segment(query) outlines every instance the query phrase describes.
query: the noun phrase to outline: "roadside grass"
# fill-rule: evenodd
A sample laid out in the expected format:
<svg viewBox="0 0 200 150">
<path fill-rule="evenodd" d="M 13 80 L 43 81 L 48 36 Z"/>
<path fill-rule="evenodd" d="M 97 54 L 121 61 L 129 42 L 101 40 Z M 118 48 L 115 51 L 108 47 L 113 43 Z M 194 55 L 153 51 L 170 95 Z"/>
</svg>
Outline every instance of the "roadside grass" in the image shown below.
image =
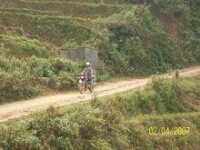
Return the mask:
<svg viewBox="0 0 200 150">
<path fill-rule="evenodd" d="M 197 97 L 190 97 L 190 95 L 185 95 L 190 88 L 200 88 L 198 83 L 200 82 L 199 77 L 192 77 L 194 78 L 180 79 L 154 79 L 152 83 L 145 88 L 138 91 L 132 91 L 103 98 L 95 98 L 89 102 L 70 105 L 70 106 L 55 108 L 53 106 L 44 111 L 30 115 L 23 118 L 9 121 L 1 124 L 0 138 L 2 142 L 0 143 L 1 147 L 6 148 L 7 146 L 18 149 L 24 147 L 39 149 L 40 148 L 63 148 L 66 146 L 72 149 L 80 149 L 87 148 L 94 149 L 98 148 L 111 149 L 119 148 L 126 149 L 130 148 L 139 149 L 163 149 L 180 148 L 184 150 L 189 149 L 196 149 L 199 147 L 200 127 L 200 115 L 199 110 L 188 105 L 185 105 L 183 110 L 180 110 L 180 107 L 183 103 L 185 97 L 189 98 L 189 104 L 195 101 L 199 101 Z M 178 132 L 175 134 L 174 132 L 169 135 L 165 131 L 155 134 L 150 133 L 150 127 L 162 128 L 182 128 L 189 127 L 190 129 L 186 135 Z M 177 95 L 170 98 L 177 103 L 174 104 L 172 110 L 168 105 L 168 103 L 162 102 L 161 98 L 165 99 L 166 102 L 175 103 L 168 100 L 168 95 Z M 148 105 L 143 102 L 150 100 L 150 106 L 164 104 L 162 108 L 158 107 L 157 109 L 145 109 Z M 160 97 L 159 101 L 155 101 L 156 98 L 154 94 Z M 188 91 L 195 95 L 200 93 L 199 92 Z M 138 92 L 140 92 L 140 102 L 138 102 Z M 150 98 L 153 93 L 154 100 Z M 158 89 L 157 93 L 151 92 Z M 143 105 L 138 105 L 141 101 Z"/>
</svg>

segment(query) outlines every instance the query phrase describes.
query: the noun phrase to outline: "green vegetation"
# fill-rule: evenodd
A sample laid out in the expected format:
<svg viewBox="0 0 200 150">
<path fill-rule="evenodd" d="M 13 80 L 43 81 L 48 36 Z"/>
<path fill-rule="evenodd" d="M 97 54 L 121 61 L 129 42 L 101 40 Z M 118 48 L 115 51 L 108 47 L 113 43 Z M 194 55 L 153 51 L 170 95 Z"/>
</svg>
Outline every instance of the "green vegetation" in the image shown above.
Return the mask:
<svg viewBox="0 0 200 150">
<path fill-rule="evenodd" d="M 47 43 L 42 43 L 39 41 L 34 39 L 32 40 L 21 37 L 8 36 L 4 36 L 0 35 L 0 39 L 2 43 L 1 43 L 0 47 L 1 53 L 2 54 L 9 56 L 13 56 L 15 57 L 22 58 L 27 57 L 25 58 L 32 56 L 48 58 L 51 56 L 53 56 L 53 51 L 50 45 L 46 44 Z"/>
<path fill-rule="evenodd" d="M 200 1 L 193 0 L 70 0 L 0 0 L 0 99 L 0 103 L 5 103 L 17 100 L 25 99 L 49 92 L 69 90 L 76 87 L 77 76 L 81 70 L 83 64 L 83 60 L 65 60 L 58 58 L 58 49 L 62 47 L 73 48 L 82 46 L 98 49 L 100 60 L 100 64 L 97 72 L 99 81 L 107 80 L 114 75 L 123 76 L 147 75 L 165 72 L 172 69 L 181 68 L 200 63 Z M 96 98 L 89 103 L 56 109 L 52 107 L 45 112 L 39 113 L 17 121 L 12 121 L 0 124 L 0 149 L 16 150 L 27 149 L 68 149 L 72 150 L 87 149 L 103 150 L 120 149 L 179 149 L 184 150 L 200 148 L 200 77 L 180 79 L 177 72 L 175 79 L 155 79 L 144 89 L 116 95 L 100 99 Z M 174 135 L 150 134 L 150 127 L 164 128 L 185 127 L 190 127 L 189 135 Z"/>
<path fill-rule="evenodd" d="M 0 78 L 1 82 L 0 89 L 0 103 L 8 102 L 10 101 L 19 100 L 40 94 L 46 91 L 57 90 L 55 91 L 69 90 L 72 88 L 76 87 L 76 77 L 80 71 L 80 62 L 73 62 L 68 60 L 64 60 L 56 58 L 52 58 L 48 59 L 35 57 L 20 59 L 14 57 L 7 59 L 1 56 L 0 59 L 0 69 L 1 67 Z"/>
<path fill-rule="evenodd" d="M 5 2 L 3 2 L 1 7 L 18 8 L 23 8 L 36 10 L 43 11 L 44 9 L 47 11 L 56 11 L 63 15 L 67 15 L 75 17 L 79 16 L 80 17 L 89 18 L 104 17 L 108 16 L 113 13 L 117 12 L 121 12 L 119 11 L 122 10 L 123 7 L 119 5 L 113 5 L 97 4 L 86 3 L 62 2 L 46 2 L 28 1 L 30 2 L 15 0 L 17 1 L 9 0 Z"/>
<path fill-rule="evenodd" d="M 0 0 L 0 54 L 2 59 L 8 62 L 11 56 L 22 64 L 30 65 L 33 57 L 38 57 L 34 59 L 49 61 L 54 60 L 64 61 L 57 58 L 57 50 L 61 47 L 91 47 L 99 50 L 100 62 L 98 71 L 99 81 L 106 80 L 115 75 L 120 76 L 137 76 L 166 72 L 173 69 L 186 67 L 192 65 L 199 64 L 200 60 L 200 50 L 199 25 L 200 23 L 199 2 L 194 0 L 171 0 L 161 1 L 150 0 L 146 1 L 130 0 L 78 0 L 74 1 L 70 0 L 58 0 L 54 1 L 40 0 L 27 0 L 23 1 L 19 0 Z M 75 87 L 75 76 L 70 76 L 69 83 L 67 87 L 71 88 Z M 65 76 L 55 74 L 54 79 L 59 80 L 58 84 L 62 85 L 60 78 L 65 78 Z M 28 97 L 33 94 L 27 94 L 28 92 L 22 92 L 23 97 Z M 40 82 L 34 84 L 40 92 Z M 24 80 L 29 79 L 29 70 L 25 77 L 23 74 Z M 7 70 L 3 70 L 2 74 L 6 74 L 12 76 Z M 43 76 L 41 80 L 49 80 L 49 77 Z M 74 64 L 81 66 L 82 63 L 75 61 Z M 67 73 L 75 75 L 80 68 L 75 72 Z M 12 67 L 14 72 L 20 69 Z M 38 78 L 36 75 L 30 75 L 34 78 Z M 18 97 L 14 95 L 11 97 Z"/>
<path fill-rule="evenodd" d="M 57 109 L 50 107 L 45 113 L 39 113 L 32 117 L 31 116 L 19 121 L 13 121 L 1 124 L 0 137 L 0 147 L 4 149 L 71 149 L 140 149 L 172 149 L 172 148 L 185 150 L 190 149 L 197 149 L 199 146 L 200 132 L 200 112 L 200 104 L 199 100 L 200 92 L 200 77 L 195 78 L 181 79 L 155 79 L 144 89 L 137 91 L 130 91 L 130 92 L 102 99 L 95 99 L 88 103 Z M 162 135 L 161 133 L 157 135 L 150 135 L 149 127 L 167 127 L 171 128 L 176 127 L 190 127 L 189 134 L 187 135 Z"/>
</svg>

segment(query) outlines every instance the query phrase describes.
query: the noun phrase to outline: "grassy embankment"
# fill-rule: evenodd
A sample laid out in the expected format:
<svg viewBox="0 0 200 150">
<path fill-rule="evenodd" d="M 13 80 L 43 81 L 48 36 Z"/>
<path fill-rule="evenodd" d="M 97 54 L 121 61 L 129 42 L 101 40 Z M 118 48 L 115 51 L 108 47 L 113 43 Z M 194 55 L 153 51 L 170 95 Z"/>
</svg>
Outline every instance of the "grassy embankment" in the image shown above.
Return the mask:
<svg viewBox="0 0 200 150">
<path fill-rule="evenodd" d="M 71 106 L 59 108 L 50 108 L 45 112 L 41 112 L 21 119 L 0 124 L 0 146 L 4 149 L 64 149 L 76 150 L 83 149 L 104 149 L 108 150 L 113 149 L 176 149 L 188 150 L 189 149 L 198 150 L 200 143 L 200 103 L 199 99 L 200 95 L 200 80 L 199 76 L 194 78 L 178 79 L 155 79 L 144 89 L 124 93 L 99 99 L 97 98 L 89 102 L 81 104 L 76 104 Z"/>
</svg>

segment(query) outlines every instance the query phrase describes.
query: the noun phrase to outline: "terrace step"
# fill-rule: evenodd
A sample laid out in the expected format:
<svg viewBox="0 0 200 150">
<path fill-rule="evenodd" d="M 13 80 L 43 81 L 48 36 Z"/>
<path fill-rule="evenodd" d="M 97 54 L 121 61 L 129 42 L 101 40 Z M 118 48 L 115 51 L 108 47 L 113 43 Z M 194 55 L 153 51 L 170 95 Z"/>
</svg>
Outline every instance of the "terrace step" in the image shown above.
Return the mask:
<svg viewBox="0 0 200 150">
<path fill-rule="evenodd" d="M 34 38 L 39 39 L 43 41 L 47 41 L 57 46 L 61 46 L 66 40 L 67 39 L 77 39 L 81 37 L 82 41 L 88 40 L 89 36 L 93 34 L 90 30 L 92 26 L 91 22 L 92 21 L 81 18 L 68 17 L 60 16 L 35 15 L 26 14 L 22 13 L 6 12 L 1 12 L 0 10 L 0 23 L 2 26 L 13 27 L 22 27 L 25 33 L 29 35 L 30 38 Z"/>
<path fill-rule="evenodd" d="M 43 2 L 33 1 L 29 1 L 15 0 L 17 1 L 10 0 L 4 1 L 0 0 L 1 4 L 1 6 L 0 7 L 5 8 L 17 8 L 34 10 L 52 12 L 58 12 L 64 15 L 75 16 L 87 18 L 106 17 L 115 13 L 117 13 L 124 9 L 125 8 L 127 8 L 127 6 L 115 5 L 109 5 L 100 3 L 98 4 L 90 3 L 70 2 Z"/>
<path fill-rule="evenodd" d="M 57 11 L 48 11 L 36 10 L 32 9 L 20 8 L 0 8 L 0 11 L 3 12 L 19 13 L 26 13 L 34 15 L 44 15 L 55 16 L 59 16 L 63 14 Z"/>
</svg>

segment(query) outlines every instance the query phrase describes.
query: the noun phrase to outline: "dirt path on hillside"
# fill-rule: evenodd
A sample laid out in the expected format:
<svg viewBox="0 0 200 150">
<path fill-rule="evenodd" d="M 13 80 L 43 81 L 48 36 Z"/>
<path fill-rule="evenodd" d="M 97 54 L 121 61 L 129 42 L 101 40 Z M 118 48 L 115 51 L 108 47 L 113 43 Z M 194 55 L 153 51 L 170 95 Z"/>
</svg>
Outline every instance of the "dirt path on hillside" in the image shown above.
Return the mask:
<svg viewBox="0 0 200 150">
<path fill-rule="evenodd" d="M 96 96 L 101 97 L 118 93 L 122 92 L 141 87 L 145 85 L 150 81 L 151 81 L 151 77 L 143 79 L 135 79 L 123 81 L 120 81 L 112 83 L 106 83 L 102 86 L 98 86 L 95 88 L 95 92 L 91 93 L 80 94 L 77 92 L 69 92 L 65 94 L 57 94 L 49 96 L 44 96 L 24 101 L 15 102 L 7 104 L 0 105 L 0 121 L 5 121 L 10 119 L 19 117 L 25 115 L 27 115 L 33 112 L 44 110 L 53 105 L 53 106 L 57 107 L 58 106 L 62 106 L 80 102 L 90 100 Z M 189 69 L 185 69 L 180 72 L 180 76 L 184 77 L 191 76 L 199 75 L 200 73 L 200 66 L 196 67 L 190 68 Z M 161 75 L 159 76 L 166 77 L 170 77 L 174 75 L 174 73 L 170 73 L 172 74 L 167 74 Z"/>
</svg>

